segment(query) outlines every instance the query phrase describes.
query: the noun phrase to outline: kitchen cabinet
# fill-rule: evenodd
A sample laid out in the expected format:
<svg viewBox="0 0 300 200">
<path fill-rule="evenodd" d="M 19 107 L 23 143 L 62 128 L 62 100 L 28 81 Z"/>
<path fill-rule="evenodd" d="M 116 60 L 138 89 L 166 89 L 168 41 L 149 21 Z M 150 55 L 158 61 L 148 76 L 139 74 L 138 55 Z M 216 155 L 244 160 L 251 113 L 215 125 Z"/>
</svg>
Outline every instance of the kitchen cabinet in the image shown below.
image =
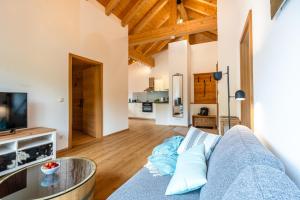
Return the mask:
<svg viewBox="0 0 300 200">
<path fill-rule="evenodd" d="M 149 113 L 143 112 L 142 109 L 142 103 L 128 103 L 128 116 L 129 118 L 133 118 L 150 119 L 155 119 L 155 104 L 153 104 L 153 112 Z"/>
<path fill-rule="evenodd" d="M 164 91 L 169 90 L 169 77 L 167 76 L 166 76 L 159 78 L 155 78 L 155 83 L 154 85 L 155 91 Z"/>
</svg>

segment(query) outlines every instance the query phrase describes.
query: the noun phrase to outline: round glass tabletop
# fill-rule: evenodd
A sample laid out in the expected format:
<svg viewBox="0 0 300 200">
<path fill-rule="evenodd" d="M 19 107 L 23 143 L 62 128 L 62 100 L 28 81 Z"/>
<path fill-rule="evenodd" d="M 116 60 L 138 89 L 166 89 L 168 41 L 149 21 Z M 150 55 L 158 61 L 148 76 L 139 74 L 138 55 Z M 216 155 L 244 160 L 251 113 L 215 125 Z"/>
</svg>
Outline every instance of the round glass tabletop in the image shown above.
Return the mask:
<svg viewBox="0 0 300 200">
<path fill-rule="evenodd" d="M 52 198 L 57 197 L 75 189 L 83 184 L 91 178 L 95 174 L 96 170 L 96 165 L 93 161 L 83 158 L 61 158 L 54 161 L 60 163 L 60 167 L 56 173 L 52 175 L 44 175 L 41 171 L 41 166 L 45 163 L 43 163 L 25 168 L 9 175 L 0 180 L 0 199 L 7 200 L 15 200 L 38 199 L 48 199 Z"/>
</svg>

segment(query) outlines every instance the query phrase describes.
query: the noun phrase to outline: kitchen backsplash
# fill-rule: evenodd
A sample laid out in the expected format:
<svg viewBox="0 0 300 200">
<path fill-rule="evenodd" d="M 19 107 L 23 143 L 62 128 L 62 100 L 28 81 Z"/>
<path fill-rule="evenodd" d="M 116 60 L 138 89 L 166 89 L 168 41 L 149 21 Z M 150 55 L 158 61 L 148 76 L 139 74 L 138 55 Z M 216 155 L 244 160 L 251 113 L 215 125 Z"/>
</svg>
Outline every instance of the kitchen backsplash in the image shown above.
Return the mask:
<svg viewBox="0 0 300 200">
<path fill-rule="evenodd" d="M 153 102 L 157 99 L 163 98 L 164 97 L 167 101 L 169 97 L 169 92 L 167 91 L 155 91 L 153 92 L 134 92 L 132 96 L 132 99 L 130 100 L 137 100 L 139 102 L 144 102 L 146 101 Z"/>
</svg>

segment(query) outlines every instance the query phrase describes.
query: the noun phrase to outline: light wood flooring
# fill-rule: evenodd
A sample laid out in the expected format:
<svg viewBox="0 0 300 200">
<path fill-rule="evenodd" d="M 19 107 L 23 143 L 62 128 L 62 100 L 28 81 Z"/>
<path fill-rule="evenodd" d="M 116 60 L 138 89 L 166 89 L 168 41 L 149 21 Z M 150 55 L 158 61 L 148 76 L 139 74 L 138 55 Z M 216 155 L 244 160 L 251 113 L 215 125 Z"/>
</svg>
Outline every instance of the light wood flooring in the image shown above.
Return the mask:
<svg viewBox="0 0 300 200">
<path fill-rule="evenodd" d="M 94 142 L 97 140 L 96 138 L 89 135 L 81 132 L 79 131 L 74 131 L 73 129 L 72 136 L 72 146 L 75 147 L 85 144 L 89 143 Z"/>
<path fill-rule="evenodd" d="M 102 141 L 93 140 L 81 145 L 77 145 L 72 149 L 58 154 L 59 157 L 68 156 L 77 156 L 90 158 L 96 162 L 97 166 L 96 184 L 95 193 L 95 200 L 101 200 L 105 199 L 132 176 L 141 168 L 142 168 L 147 161 L 147 157 L 151 154 L 153 148 L 162 142 L 165 138 L 176 135 L 174 127 L 168 126 L 156 126 L 153 121 L 143 120 L 129 120 L 129 130 L 124 131 L 119 133 L 104 137 Z M 76 140 L 80 140 L 80 134 L 79 136 Z"/>
</svg>

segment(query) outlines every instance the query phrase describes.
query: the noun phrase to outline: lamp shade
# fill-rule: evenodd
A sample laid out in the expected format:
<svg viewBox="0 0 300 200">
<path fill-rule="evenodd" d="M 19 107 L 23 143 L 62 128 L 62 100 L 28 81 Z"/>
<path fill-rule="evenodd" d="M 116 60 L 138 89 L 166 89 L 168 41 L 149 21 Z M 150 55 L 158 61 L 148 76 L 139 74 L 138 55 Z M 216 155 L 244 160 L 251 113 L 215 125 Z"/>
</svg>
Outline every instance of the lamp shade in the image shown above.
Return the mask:
<svg viewBox="0 0 300 200">
<path fill-rule="evenodd" d="M 238 101 L 244 101 L 246 99 L 246 95 L 244 91 L 243 90 L 240 90 L 236 91 L 235 95 L 235 99 Z"/>
<path fill-rule="evenodd" d="M 219 72 L 215 72 L 214 71 L 213 76 L 216 81 L 218 81 L 222 79 L 222 72 L 220 71 Z"/>
</svg>

